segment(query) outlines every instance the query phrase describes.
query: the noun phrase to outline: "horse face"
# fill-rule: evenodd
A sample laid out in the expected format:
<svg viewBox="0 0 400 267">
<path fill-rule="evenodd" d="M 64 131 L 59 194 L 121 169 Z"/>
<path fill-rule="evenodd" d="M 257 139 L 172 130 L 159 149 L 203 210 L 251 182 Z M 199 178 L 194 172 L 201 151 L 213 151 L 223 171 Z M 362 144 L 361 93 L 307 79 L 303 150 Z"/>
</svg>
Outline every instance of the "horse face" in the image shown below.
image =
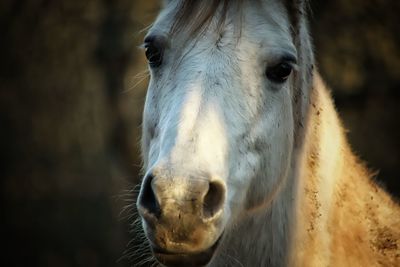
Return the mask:
<svg viewBox="0 0 400 267">
<path fill-rule="evenodd" d="M 146 172 L 137 204 L 144 228 L 155 255 L 164 265 L 181 266 L 205 265 L 211 258 L 224 232 L 229 230 L 245 211 L 263 203 L 276 189 L 278 184 L 287 174 L 293 141 L 293 127 L 291 82 L 296 60 L 296 51 L 292 42 L 288 21 L 281 5 L 274 1 L 258 5 L 245 4 L 242 8 L 243 16 L 240 25 L 235 22 L 233 11 L 229 10 L 222 27 L 213 20 L 207 28 L 192 41 L 186 39 L 186 31 L 169 34 L 174 14 L 174 0 L 162 12 L 145 39 L 146 54 L 149 61 L 151 77 L 146 99 L 143 121 L 142 152 Z"/>
</svg>

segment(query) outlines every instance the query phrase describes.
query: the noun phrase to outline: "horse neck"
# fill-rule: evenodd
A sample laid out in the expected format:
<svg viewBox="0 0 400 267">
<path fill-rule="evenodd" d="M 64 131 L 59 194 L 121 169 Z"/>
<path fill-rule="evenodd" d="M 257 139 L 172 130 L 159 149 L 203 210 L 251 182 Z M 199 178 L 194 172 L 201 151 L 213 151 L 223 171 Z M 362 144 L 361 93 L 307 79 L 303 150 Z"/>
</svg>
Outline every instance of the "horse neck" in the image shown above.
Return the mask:
<svg viewBox="0 0 400 267">
<path fill-rule="evenodd" d="M 329 93 L 318 74 L 314 75 L 313 87 L 310 97 L 310 104 L 307 116 L 304 123 L 306 129 L 302 148 L 298 151 L 295 182 L 296 184 L 296 200 L 293 212 L 295 223 L 291 242 L 292 246 L 292 258 L 297 262 L 302 259 L 304 266 L 309 266 L 305 255 L 318 255 L 319 259 L 314 259 L 322 266 L 329 265 L 324 260 L 329 259 L 329 255 L 323 255 L 330 252 L 321 248 L 330 248 L 330 239 L 328 229 L 331 209 L 334 202 L 334 194 L 340 179 L 344 176 L 344 165 L 353 157 L 344 136 L 343 128 L 334 107 L 332 99 Z M 318 253 L 308 253 L 311 249 L 315 251 L 319 249 Z"/>
<path fill-rule="evenodd" d="M 343 127 L 334 106 L 331 96 L 319 76 L 315 75 L 311 94 L 308 114 L 305 122 L 306 130 L 302 149 L 298 153 L 296 173 L 294 177 L 296 199 L 292 216 L 294 222 L 291 239 L 291 265 L 302 266 L 375 266 L 377 262 L 388 262 L 388 266 L 396 266 L 400 263 L 400 259 L 391 254 L 399 253 L 393 249 L 382 250 L 376 241 L 382 239 L 380 228 L 385 230 L 383 236 L 392 240 L 400 240 L 400 220 L 391 218 L 400 218 L 400 210 L 390 197 L 370 179 L 371 174 L 368 170 L 352 152 L 345 135 Z M 396 264 L 388 259 L 390 255 L 397 259 Z"/>
</svg>

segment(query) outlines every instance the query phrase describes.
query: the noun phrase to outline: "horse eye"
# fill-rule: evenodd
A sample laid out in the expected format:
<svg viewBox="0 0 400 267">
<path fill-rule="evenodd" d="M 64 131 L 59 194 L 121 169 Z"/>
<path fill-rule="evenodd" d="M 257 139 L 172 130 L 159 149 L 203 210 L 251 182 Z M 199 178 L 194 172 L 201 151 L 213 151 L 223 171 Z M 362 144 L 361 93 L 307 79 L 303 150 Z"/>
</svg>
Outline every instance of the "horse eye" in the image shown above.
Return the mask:
<svg viewBox="0 0 400 267">
<path fill-rule="evenodd" d="M 274 82 L 278 83 L 282 83 L 286 81 L 290 75 L 293 69 L 293 66 L 290 64 L 286 62 L 281 62 L 283 63 L 279 63 L 278 65 L 267 68 L 266 73 L 267 78 Z"/>
<path fill-rule="evenodd" d="M 162 49 L 153 43 L 151 42 L 149 43 L 145 43 L 145 54 L 147 59 L 150 66 L 156 68 L 154 67 L 159 67 L 162 63 L 162 58 L 163 56 Z"/>
</svg>

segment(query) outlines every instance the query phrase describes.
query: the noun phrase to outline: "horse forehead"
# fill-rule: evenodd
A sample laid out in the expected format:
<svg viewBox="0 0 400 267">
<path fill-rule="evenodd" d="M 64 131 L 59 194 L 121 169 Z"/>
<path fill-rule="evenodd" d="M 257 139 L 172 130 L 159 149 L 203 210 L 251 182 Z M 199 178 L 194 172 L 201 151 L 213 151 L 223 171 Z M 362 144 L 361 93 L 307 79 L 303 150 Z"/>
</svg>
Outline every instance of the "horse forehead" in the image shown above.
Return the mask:
<svg viewBox="0 0 400 267">
<path fill-rule="evenodd" d="M 217 23 L 210 23 L 209 27 L 201 34 L 193 37 L 195 39 L 183 44 L 179 42 L 180 38 L 179 33 L 175 36 L 171 36 L 167 33 L 173 22 L 174 13 L 177 6 L 176 2 L 166 6 L 150 30 L 148 34 L 158 33 L 165 34 L 171 38 L 169 44 L 171 48 L 169 55 L 171 62 L 179 62 L 179 65 L 174 65 L 171 72 L 178 81 L 206 79 L 201 81 L 204 84 L 211 84 L 220 80 L 220 75 L 231 75 L 243 73 L 243 68 L 258 68 L 261 63 L 267 61 L 274 53 L 279 54 L 283 51 L 289 51 L 296 55 L 296 50 L 291 40 L 289 21 L 283 4 L 276 0 L 264 0 L 257 4 L 253 1 L 244 1 L 243 8 L 239 11 L 243 14 L 241 18 L 229 12 L 223 27 L 218 27 Z M 233 84 L 237 79 L 231 79 L 228 83 Z M 214 22 L 218 20 L 217 16 Z M 182 31 L 185 35 L 187 32 Z"/>
<path fill-rule="evenodd" d="M 281 0 L 260 0 L 258 1 L 250 0 L 248 1 L 244 1 L 239 10 L 232 5 L 231 11 L 227 13 L 227 17 L 225 20 L 225 27 L 220 27 L 215 24 L 219 23 L 211 23 L 208 30 L 214 33 L 217 31 L 229 31 L 233 29 L 231 26 L 239 27 L 248 33 L 247 37 L 252 37 L 259 38 L 260 36 L 264 36 L 272 32 L 277 33 L 289 33 L 290 23 L 285 5 L 283 4 Z M 162 10 L 150 29 L 149 32 L 161 33 L 168 34 L 174 21 L 179 4 L 182 0 L 177 0 L 175 1 L 167 1 L 168 3 Z M 215 22 L 219 20 L 219 13 L 215 11 L 213 20 Z"/>
</svg>

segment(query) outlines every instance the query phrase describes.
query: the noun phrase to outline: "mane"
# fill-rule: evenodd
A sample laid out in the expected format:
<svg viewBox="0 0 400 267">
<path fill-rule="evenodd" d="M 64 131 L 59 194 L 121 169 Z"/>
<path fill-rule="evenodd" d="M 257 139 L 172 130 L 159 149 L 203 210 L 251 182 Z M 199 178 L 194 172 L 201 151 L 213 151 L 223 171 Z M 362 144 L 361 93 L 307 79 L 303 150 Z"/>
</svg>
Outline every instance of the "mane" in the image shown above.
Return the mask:
<svg viewBox="0 0 400 267">
<path fill-rule="evenodd" d="M 240 8 L 245 0 L 205 0 L 201 1 L 195 0 L 184 0 L 180 2 L 177 11 L 175 14 L 174 21 L 171 28 L 171 34 L 173 35 L 185 29 L 188 33 L 188 37 L 193 37 L 208 27 L 214 17 L 219 13 L 218 24 L 219 29 L 224 22 L 226 18 L 228 11 L 231 6 L 235 5 L 239 13 Z"/>
</svg>

